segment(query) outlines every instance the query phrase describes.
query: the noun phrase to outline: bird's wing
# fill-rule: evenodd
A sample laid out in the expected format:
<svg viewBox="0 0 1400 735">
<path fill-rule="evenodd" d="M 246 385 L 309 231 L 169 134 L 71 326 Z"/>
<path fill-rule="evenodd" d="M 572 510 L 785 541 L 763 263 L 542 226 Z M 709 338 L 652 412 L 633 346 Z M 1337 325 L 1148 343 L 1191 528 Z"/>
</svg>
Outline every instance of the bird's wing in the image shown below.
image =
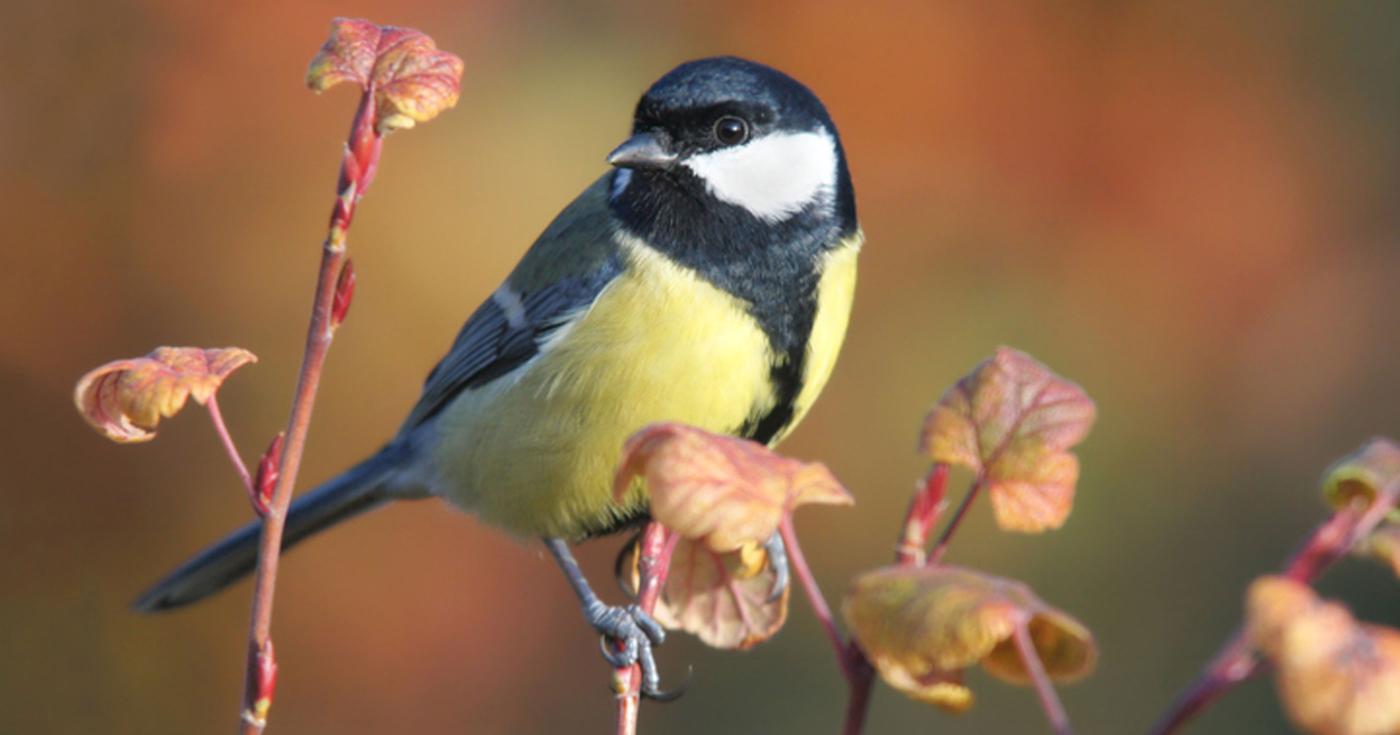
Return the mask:
<svg viewBox="0 0 1400 735">
<path fill-rule="evenodd" d="M 621 272 L 621 263 L 613 237 L 616 227 L 606 203 L 606 174 L 563 211 L 529 250 L 504 284 L 471 315 L 457 336 L 449 352 L 429 374 L 419 400 L 404 423 L 403 431 L 422 424 L 448 405 L 461 391 L 479 388 L 509 374 L 529 362 L 552 333 L 587 310 L 604 288 Z"/>
</svg>

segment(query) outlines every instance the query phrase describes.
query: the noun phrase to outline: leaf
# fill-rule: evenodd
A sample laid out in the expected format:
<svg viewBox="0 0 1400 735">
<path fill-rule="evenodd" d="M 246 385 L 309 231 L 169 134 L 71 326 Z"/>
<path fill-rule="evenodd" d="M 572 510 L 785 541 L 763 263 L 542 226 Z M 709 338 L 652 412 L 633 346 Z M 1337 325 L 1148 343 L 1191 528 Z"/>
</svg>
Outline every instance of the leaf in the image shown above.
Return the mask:
<svg viewBox="0 0 1400 735">
<path fill-rule="evenodd" d="M 1265 576 L 1252 583 L 1247 595 L 1247 632 L 1252 643 L 1274 664 L 1279 695 L 1290 718 L 1304 730 L 1325 735 L 1365 735 L 1400 732 L 1400 632 L 1388 627 L 1358 623 L 1342 604 L 1320 600 L 1308 586 L 1283 577 Z"/>
<path fill-rule="evenodd" d="M 1373 501 L 1383 488 L 1400 476 L 1400 445 L 1388 438 L 1377 437 L 1370 440 L 1361 448 L 1333 464 L 1324 474 L 1323 491 L 1325 499 L 1335 508 L 1339 509 L 1348 505 L 1356 498 L 1364 498 L 1367 504 Z"/>
<path fill-rule="evenodd" d="M 824 464 L 803 462 L 780 456 L 758 443 L 711 433 L 675 422 L 646 426 L 627 440 L 614 485 L 614 494 L 620 501 L 640 478 L 645 481 L 650 497 L 651 517 L 687 539 L 700 541 L 713 551 L 724 553 L 765 542 L 778 528 L 783 517 L 798 506 L 809 503 L 848 505 L 855 501 Z"/>
<path fill-rule="evenodd" d="M 318 93 L 343 82 L 353 83 L 375 96 L 375 130 L 382 135 L 393 130 L 409 128 L 433 118 L 443 110 L 455 106 L 459 97 L 463 63 L 456 55 L 438 49 L 430 37 L 414 29 L 378 25 L 363 19 L 336 18 L 332 23 L 329 37 L 309 65 L 306 81 L 309 87 Z"/>
<path fill-rule="evenodd" d="M 111 440 L 124 443 L 147 441 L 154 438 L 156 426 L 162 417 L 171 417 L 183 407 L 188 396 L 200 404 L 206 403 L 230 374 L 240 367 L 257 359 L 251 352 L 238 348 L 160 347 L 144 357 L 110 362 L 87 373 L 78 381 L 74 394 L 75 406 L 88 423 Z"/>
<path fill-rule="evenodd" d="M 666 628 L 683 630 L 696 636 L 707 645 L 722 649 L 746 649 L 769 639 L 780 630 L 787 616 L 790 586 L 775 600 L 768 600 L 775 576 L 762 547 L 750 546 L 721 555 L 692 540 L 679 539 L 674 550 L 666 582 L 653 617 Z M 635 596 L 637 590 L 636 557 L 637 547 L 635 543 L 626 548 L 620 563 L 629 576 L 622 582 L 625 590 Z"/>
<path fill-rule="evenodd" d="M 843 615 L 854 638 L 882 676 L 892 686 L 910 696 L 956 713 L 969 708 L 974 700 L 970 691 L 961 691 L 961 671 L 979 662 L 988 673 L 1011 683 L 1026 684 L 1031 681 L 1012 639 L 1018 623 L 1027 625 L 1039 657 L 1052 680 L 1072 681 L 1090 673 L 1098 655 L 1091 633 L 1074 618 L 1043 603 L 1026 585 L 961 568 L 941 566 L 890 566 L 859 575 L 843 603 Z"/>
<path fill-rule="evenodd" d="M 920 441 L 921 450 L 937 462 L 961 465 L 975 470 L 988 489 L 998 525 L 1005 530 L 1036 532 L 1061 527 L 1071 510 L 1078 473 L 1078 460 L 1066 451 L 1086 437 L 1095 417 L 1095 404 L 1079 386 L 1060 377 L 1026 354 L 1003 346 L 944 394 L 925 419 Z"/>
</svg>

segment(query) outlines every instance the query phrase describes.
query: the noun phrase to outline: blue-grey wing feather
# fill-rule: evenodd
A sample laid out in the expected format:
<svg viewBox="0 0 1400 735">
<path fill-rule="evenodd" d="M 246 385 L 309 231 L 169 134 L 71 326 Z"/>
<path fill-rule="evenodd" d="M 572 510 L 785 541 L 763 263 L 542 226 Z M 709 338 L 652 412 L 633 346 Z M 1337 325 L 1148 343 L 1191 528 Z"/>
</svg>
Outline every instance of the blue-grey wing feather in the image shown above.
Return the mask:
<svg viewBox="0 0 1400 735">
<path fill-rule="evenodd" d="M 621 259 L 612 240 L 615 227 L 602 192 L 606 190 L 606 176 L 594 184 L 560 214 L 527 253 L 503 287 L 520 302 L 514 321 L 497 298 L 488 299 L 474 312 L 458 334 L 449 352 L 427 377 L 422 395 L 404 425 L 404 430 L 423 424 L 452 402 L 462 391 L 478 388 L 516 370 L 535 357 L 550 334 L 587 309 L 608 284 L 621 272 Z"/>
</svg>

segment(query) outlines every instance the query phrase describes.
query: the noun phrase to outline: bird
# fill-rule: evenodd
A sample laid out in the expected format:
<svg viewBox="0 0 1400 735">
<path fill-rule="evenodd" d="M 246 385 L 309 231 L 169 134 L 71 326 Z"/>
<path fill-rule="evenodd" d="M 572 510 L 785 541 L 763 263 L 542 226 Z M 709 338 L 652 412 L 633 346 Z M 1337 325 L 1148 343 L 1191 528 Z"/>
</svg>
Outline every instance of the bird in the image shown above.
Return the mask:
<svg viewBox="0 0 1400 735">
<path fill-rule="evenodd" d="M 851 177 L 838 131 L 822 101 L 806 86 L 775 68 L 731 55 L 684 62 L 650 85 L 634 108 L 631 135 L 605 157 L 610 166 L 548 225 L 505 280 L 468 318 L 397 432 L 377 453 L 298 498 L 288 510 L 285 547 L 388 501 L 438 497 L 519 538 L 542 538 L 579 599 L 587 623 L 618 646 L 603 651 L 612 666 L 641 664 L 645 695 L 663 699 L 652 650 L 666 639 L 661 627 L 639 607 L 607 605 L 595 594 L 572 556 L 571 544 L 635 527 L 649 519 L 645 489 L 638 484 L 616 501 L 611 485 L 625 438 L 648 424 L 670 420 L 775 446 L 801 421 L 829 379 L 848 326 L 862 244 Z M 165 611 L 200 600 L 248 574 L 256 563 L 259 524 L 255 521 L 198 554 L 141 595 L 133 606 L 143 612 Z M 787 578 L 784 549 L 776 535 L 767 545 L 781 586 Z"/>
</svg>

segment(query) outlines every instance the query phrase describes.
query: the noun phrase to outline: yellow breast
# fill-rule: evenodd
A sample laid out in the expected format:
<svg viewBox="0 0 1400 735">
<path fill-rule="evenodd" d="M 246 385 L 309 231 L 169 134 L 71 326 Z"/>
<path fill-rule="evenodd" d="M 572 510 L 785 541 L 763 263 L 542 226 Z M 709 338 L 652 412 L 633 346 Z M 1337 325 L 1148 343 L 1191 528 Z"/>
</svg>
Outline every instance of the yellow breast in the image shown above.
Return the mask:
<svg viewBox="0 0 1400 735">
<path fill-rule="evenodd" d="M 611 480 L 623 442 L 632 432 L 653 421 L 681 421 L 714 431 L 732 431 L 757 409 L 772 407 L 769 373 L 772 357 L 767 338 L 736 299 L 639 243 L 624 238 L 621 244 L 630 266 L 602 293 L 587 314 L 550 337 L 552 343 L 518 376 L 508 376 L 483 389 L 465 392 L 439 417 L 432 489 L 489 522 L 518 534 L 575 537 L 604 526 L 643 501 L 637 494 L 619 506 L 611 502 Z"/>
</svg>

